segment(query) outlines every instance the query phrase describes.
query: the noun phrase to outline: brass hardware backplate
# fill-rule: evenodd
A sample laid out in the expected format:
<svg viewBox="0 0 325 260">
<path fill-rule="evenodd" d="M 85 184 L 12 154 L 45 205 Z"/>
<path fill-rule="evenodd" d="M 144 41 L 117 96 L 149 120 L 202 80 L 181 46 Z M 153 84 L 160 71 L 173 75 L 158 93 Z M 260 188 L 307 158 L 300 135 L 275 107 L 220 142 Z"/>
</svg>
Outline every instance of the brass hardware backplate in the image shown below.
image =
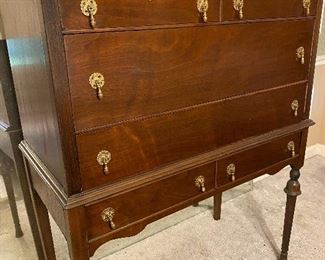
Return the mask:
<svg viewBox="0 0 325 260">
<path fill-rule="evenodd" d="M 297 117 L 298 116 L 299 102 L 298 100 L 294 100 L 293 102 L 292 100 L 291 107 L 294 112 L 294 116 Z"/>
<path fill-rule="evenodd" d="M 310 15 L 310 12 L 311 0 L 303 0 L 303 6 L 305 10 L 306 8 L 306 15 Z"/>
<path fill-rule="evenodd" d="M 236 11 L 239 12 L 239 18 L 242 19 L 243 19 L 243 12 L 244 4 L 244 0 L 233 0 L 233 6 Z"/>
<path fill-rule="evenodd" d="M 295 157 L 296 153 L 295 155 L 295 145 L 294 141 L 290 141 L 287 146 L 288 150 L 292 153 L 292 157 Z"/>
<path fill-rule="evenodd" d="M 108 165 L 111 160 L 112 159 L 111 154 L 109 151 L 103 150 L 99 152 L 97 156 L 97 160 L 98 164 L 104 167 L 103 170 L 105 175 L 109 174 Z"/>
<path fill-rule="evenodd" d="M 208 0 L 197 0 L 197 7 L 198 11 L 202 16 L 203 21 L 206 22 L 207 22 L 208 18 L 207 19 L 208 4 Z"/>
<path fill-rule="evenodd" d="M 82 12 L 85 16 L 89 17 L 91 27 L 94 28 L 95 28 L 96 24 L 95 17 L 94 17 L 96 14 L 98 9 L 97 4 L 95 0 L 82 0 L 80 4 L 80 7 Z"/>
<path fill-rule="evenodd" d="M 235 164 L 232 163 L 228 165 L 227 168 L 227 172 L 228 176 L 230 176 L 232 181 L 236 181 L 235 180 L 236 167 Z"/>
<path fill-rule="evenodd" d="M 91 74 L 89 78 L 89 83 L 92 88 L 96 90 L 97 94 L 97 97 L 99 100 L 103 98 L 103 94 L 102 89 L 105 83 L 105 79 L 103 75 L 100 73 L 96 73 L 98 72 Z"/>
<path fill-rule="evenodd" d="M 101 217 L 104 222 L 109 223 L 110 227 L 114 230 L 116 227 L 115 222 L 114 224 L 113 219 L 115 215 L 115 210 L 113 208 L 109 207 L 105 209 L 104 209 L 101 214 Z"/>
<path fill-rule="evenodd" d="M 300 47 L 296 49 L 296 55 L 297 59 L 301 61 L 301 64 L 304 64 L 305 62 L 305 52 L 304 47 Z"/>
<path fill-rule="evenodd" d="M 202 191 L 200 192 L 204 192 L 206 191 L 205 184 L 205 180 L 204 176 L 200 175 L 201 176 L 196 177 L 195 181 L 195 185 Z"/>
</svg>

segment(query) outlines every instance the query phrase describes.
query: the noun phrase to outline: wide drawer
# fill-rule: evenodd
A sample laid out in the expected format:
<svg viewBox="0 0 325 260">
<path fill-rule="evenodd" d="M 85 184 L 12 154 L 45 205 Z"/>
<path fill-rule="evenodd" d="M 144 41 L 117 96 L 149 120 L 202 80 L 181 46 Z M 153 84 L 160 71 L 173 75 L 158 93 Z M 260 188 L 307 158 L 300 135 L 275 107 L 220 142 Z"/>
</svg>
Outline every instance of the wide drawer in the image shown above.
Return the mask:
<svg viewBox="0 0 325 260">
<path fill-rule="evenodd" d="M 260 134 L 298 122 L 303 118 L 305 98 L 306 84 L 289 86 L 271 91 L 234 98 L 197 107 L 144 120 L 132 121 L 95 132 L 91 132 L 77 135 L 77 144 L 79 153 L 80 169 L 83 189 L 86 189 L 112 182 L 134 174 L 150 170 L 169 163 L 188 158 L 195 155 L 209 151 L 244 138 Z"/>
<path fill-rule="evenodd" d="M 313 20 L 303 21 L 272 22 L 253 24 L 245 24 L 158 30 L 152 31 L 126 32 L 67 36 L 65 40 L 72 102 L 76 131 L 105 125 L 138 117 L 145 116 L 221 99 L 227 97 L 270 88 L 307 79 L 309 65 L 313 24 Z M 89 83 L 89 77 L 94 73 L 100 72 L 104 77 L 104 85 L 101 89 L 103 97 L 98 99 L 97 93 Z M 304 47 L 304 65 L 301 59 L 297 59 L 296 52 L 299 47 Z"/>
<path fill-rule="evenodd" d="M 63 27 L 64 30 L 81 30 L 95 28 L 135 27 L 141 26 L 160 25 L 169 25 L 187 23 L 202 23 L 204 13 L 199 12 L 198 9 L 196 0 L 159 0 L 151 1 L 129 0 L 118 1 L 110 0 L 89 0 L 97 3 L 97 11 L 94 17 L 95 24 L 93 27 L 90 22 L 90 16 L 85 15 L 81 8 L 81 3 L 85 2 L 87 7 L 88 0 L 83 1 L 79 0 L 59 0 Z M 219 21 L 219 1 L 209 1 L 208 8 L 206 13 L 207 21 Z"/>
<path fill-rule="evenodd" d="M 317 0 L 270 0 L 272 1 L 264 0 L 222 0 L 222 20 L 224 21 L 239 20 L 244 19 L 244 20 L 272 18 L 302 17 L 313 15 L 315 15 L 317 6 Z"/>
<path fill-rule="evenodd" d="M 267 167 L 295 158 L 299 155 L 301 139 L 301 133 L 296 133 L 260 146 L 256 148 L 242 152 L 218 161 L 217 165 L 217 186 L 219 187 L 228 184 L 239 182 L 244 179 L 247 180 L 252 179 L 256 173 L 267 169 Z M 264 174 L 262 172 L 258 175 Z"/>
<path fill-rule="evenodd" d="M 88 222 L 88 237 L 91 239 L 106 233 L 116 230 L 143 218 L 149 217 L 158 212 L 167 209 L 180 203 L 185 203 L 191 199 L 199 198 L 215 188 L 215 174 L 216 166 L 214 162 L 173 176 L 123 194 L 109 198 L 103 201 L 86 207 L 86 215 Z M 115 215 L 110 219 L 106 219 L 106 223 L 102 218 L 103 211 L 107 214 L 111 213 Z"/>
</svg>

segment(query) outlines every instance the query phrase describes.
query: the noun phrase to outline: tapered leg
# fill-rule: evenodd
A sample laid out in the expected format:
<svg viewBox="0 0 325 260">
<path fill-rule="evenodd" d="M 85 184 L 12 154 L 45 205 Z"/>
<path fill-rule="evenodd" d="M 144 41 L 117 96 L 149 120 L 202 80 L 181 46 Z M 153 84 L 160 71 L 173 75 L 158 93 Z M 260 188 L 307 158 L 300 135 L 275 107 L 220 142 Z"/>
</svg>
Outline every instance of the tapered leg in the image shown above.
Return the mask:
<svg viewBox="0 0 325 260">
<path fill-rule="evenodd" d="M 300 184 L 298 180 L 300 176 L 300 172 L 299 169 L 292 169 L 290 173 L 290 179 L 287 184 L 286 188 L 284 190 L 287 195 L 286 209 L 285 216 L 283 234 L 282 247 L 281 251 L 280 260 L 283 260 L 287 259 L 290 239 L 295 208 L 297 196 L 301 195 Z"/>
<path fill-rule="evenodd" d="M 222 198 L 222 193 L 216 193 L 218 194 L 214 195 L 214 219 L 216 220 L 220 220 L 221 216 L 221 212 Z"/>
<path fill-rule="evenodd" d="M 46 207 L 39 196 L 35 191 L 33 191 L 33 195 L 34 209 L 35 210 L 38 227 L 39 230 L 42 243 L 44 255 L 46 260 L 54 260 L 56 259 L 53 241 L 50 223 L 49 218 L 48 211 Z"/>
<path fill-rule="evenodd" d="M 19 219 L 17 208 L 16 201 L 13 188 L 12 182 L 9 173 L 4 173 L 3 176 L 3 178 L 7 194 L 10 207 L 13 220 L 15 227 L 16 232 L 16 236 L 17 238 L 23 236 L 23 232 L 22 232 L 20 224 Z"/>
</svg>

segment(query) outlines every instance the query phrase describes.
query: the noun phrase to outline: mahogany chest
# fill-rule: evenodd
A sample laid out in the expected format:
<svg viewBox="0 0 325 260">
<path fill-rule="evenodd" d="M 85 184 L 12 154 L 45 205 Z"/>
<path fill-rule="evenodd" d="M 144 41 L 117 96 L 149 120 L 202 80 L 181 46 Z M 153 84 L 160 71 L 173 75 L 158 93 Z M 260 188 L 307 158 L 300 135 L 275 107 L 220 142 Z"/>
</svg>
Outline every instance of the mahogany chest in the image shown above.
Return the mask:
<svg viewBox="0 0 325 260">
<path fill-rule="evenodd" d="M 2 4 L 4 28 L 9 39 L 8 46 L 20 109 L 24 140 L 20 145 L 28 172 L 36 213 L 39 217 L 39 231 L 43 238 L 45 257 L 55 259 L 48 218 L 44 218 L 49 211 L 67 239 L 71 259 L 89 259 L 100 245 L 112 239 L 133 235 L 139 232 L 149 223 L 211 196 L 215 199 L 214 218 L 220 219 L 221 195 L 223 191 L 264 174 L 274 174 L 287 165 L 291 165 L 292 171 L 286 187 L 287 203 L 281 258 L 286 260 L 296 197 L 300 194 L 299 169 L 303 166 L 308 128 L 313 124 L 309 117 L 315 59 L 321 12 L 322 0 L 161 0 L 153 1 L 123 0 L 19 0 L 14 3 L 8 0 Z"/>
</svg>

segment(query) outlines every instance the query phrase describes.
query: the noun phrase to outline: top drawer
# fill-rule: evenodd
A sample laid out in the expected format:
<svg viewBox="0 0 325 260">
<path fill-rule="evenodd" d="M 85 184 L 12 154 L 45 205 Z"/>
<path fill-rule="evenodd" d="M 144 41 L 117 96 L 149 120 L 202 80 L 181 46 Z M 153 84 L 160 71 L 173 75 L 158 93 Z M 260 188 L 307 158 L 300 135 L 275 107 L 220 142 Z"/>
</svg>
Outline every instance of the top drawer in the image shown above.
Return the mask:
<svg viewBox="0 0 325 260">
<path fill-rule="evenodd" d="M 208 1 L 208 8 L 206 12 L 207 21 L 219 21 L 219 2 L 215 0 L 214 1 L 202 0 L 188 0 L 157 0 L 153 1 L 127 0 L 120 1 L 106 0 L 59 0 L 62 20 L 64 30 L 81 30 L 95 28 L 133 27 L 153 25 L 164 25 L 186 23 L 198 23 L 203 22 L 204 13 L 198 11 L 199 7 L 204 9 L 204 4 Z M 84 14 L 81 9 L 81 5 L 86 7 L 92 5 L 96 11 L 93 17 L 95 24 L 91 25 L 91 17 Z M 202 2 L 202 7 L 199 6 Z"/>
<path fill-rule="evenodd" d="M 304 16 L 315 15 L 316 11 L 317 4 L 317 0 L 252 0 L 222 0 L 222 21 L 228 21 L 245 19 L 246 20 L 260 19 L 271 18 L 278 18 L 295 17 Z"/>
</svg>

